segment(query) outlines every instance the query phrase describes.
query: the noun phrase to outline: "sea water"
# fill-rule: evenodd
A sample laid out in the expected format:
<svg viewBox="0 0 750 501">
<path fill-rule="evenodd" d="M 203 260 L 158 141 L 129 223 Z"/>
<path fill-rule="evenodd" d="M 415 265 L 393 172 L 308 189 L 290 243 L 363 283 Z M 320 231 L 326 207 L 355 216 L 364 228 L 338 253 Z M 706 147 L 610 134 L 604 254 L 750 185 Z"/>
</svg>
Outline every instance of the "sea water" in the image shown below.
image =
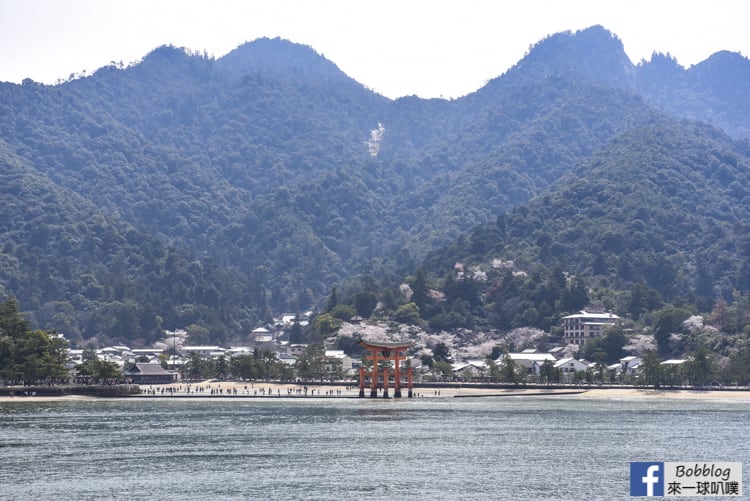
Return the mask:
<svg viewBox="0 0 750 501">
<path fill-rule="evenodd" d="M 494 499 L 629 499 L 629 461 L 742 461 L 746 480 L 750 456 L 750 402 L 666 399 L 662 400 L 526 397 L 383 399 L 268 398 L 246 399 L 189 399 L 185 398 L 89 400 L 35 402 L 31 399 L 0 403 L 0 500 L 182 499 L 186 500 L 231 499 L 443 499 L 447 500 Z"/>
</svg>

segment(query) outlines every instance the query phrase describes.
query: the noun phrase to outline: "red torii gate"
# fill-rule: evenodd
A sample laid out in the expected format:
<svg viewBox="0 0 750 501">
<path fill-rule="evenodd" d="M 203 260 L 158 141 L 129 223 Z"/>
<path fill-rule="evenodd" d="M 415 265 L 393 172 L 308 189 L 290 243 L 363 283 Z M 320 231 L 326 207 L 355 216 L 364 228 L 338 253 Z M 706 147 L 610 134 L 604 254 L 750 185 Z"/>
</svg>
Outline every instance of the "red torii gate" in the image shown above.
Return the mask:
<svg viewBox="0 0 750 501">
<path fill-rule="evenodd" d="M 372 342 L 361 340 L 357 343 L 370 353 L 363 355 L 363 359 L 372 361 L 372 369 L 368 371 L 363 365 L 359 367 L 359 398 L 365 397 L 365 378 L 370 375 L 370 398 L 377 398 L 379 376 L 383 376 L 383 398 L 389 398 L 389 371 L 392 361 L 394 368 L 394 398 L 401 398 L 401 361 L 406 359 L 406 350 L 410 347 L 411 343 Z M 413 398 L 412 368 L 407 366 L 406 371 L 407 378 L 408 398 Z M 380 369 L 379 364 L 385 362 L 384 367 Z"/>
</svg>

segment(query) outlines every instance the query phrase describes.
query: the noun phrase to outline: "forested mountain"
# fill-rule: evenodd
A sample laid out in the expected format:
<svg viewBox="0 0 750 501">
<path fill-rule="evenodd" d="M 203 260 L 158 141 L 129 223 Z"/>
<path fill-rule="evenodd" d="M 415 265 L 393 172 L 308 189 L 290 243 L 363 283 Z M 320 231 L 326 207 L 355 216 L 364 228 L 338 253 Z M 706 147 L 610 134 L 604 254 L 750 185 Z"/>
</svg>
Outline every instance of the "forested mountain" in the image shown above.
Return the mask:
<svg viewBox="0 0 750 501">
<path fill-rule="evenodd" d="M 0 251 L 0 296 L 13 295 L 25 300 L 37 323 L 55 327 L 73 339 L 102 337 L 102 343 L 111 337 L 145 344 L 161 338 L 164 328 L 200 322 L 213 330 L 216 340 L 225 339 L 231 328 L 241 329 L 241 321 L 251 325 L 256 310 L 248 306 L 249 289 L 247 280 L 215 265 L 208 257 L 197 259 L 184 249 L 169 248 L 158 238 L 142 233 L 115 215 L 104 215 L 95 205 L 68 189 L 59 187 L 12 155 L 4 143 L 0 143 L 0 161 L 4 167 L 0 172 L 0 232 L 3 236 Z"/>
<path fill-rule="evenodd" d="M 441 275 L 453 274 L 456 261 L 467 267 L 483 265 L 486 270 L 493 261 L 512 262 L 517 269 L 550 275 L 553 270 L 563 270 L 570 276 L 585 277 L 593 290 L 603 288 L 610 307 L 634 318 L 665 303 L 686 304 L 710 310 L 716 297 L 731 302 L 735 293 L 750 294 L 750 192 L 746 188 L 750 182 L 750 148 L 747 141 L 735 141 L 708 126 L 666 119 L 662 122 L 632 129 L 624 133 L 567 174 L 545 193 L 497 218 L 496 222 L 479 227 L 453 244 L 431 254 L 425 262 L 428 270 Z M 659 300 L 648 306 L 638 298 L 645 290 Z"/>
<path fill-rule="evenodd" d="M 750 79 L 750 61 L 739 54 L 721 50 L 706 60 L 688 69 L 681 68 L 670 55 L 654 54 L 650 62 L 643 62 L 638 66 L 636 90 L 658 105 L 682 117 L 711 123 L 737 138 L 750 138 L 750 87 L 747 83 Z"/>
<path fill-rule="evenodd" d="M 687 69 L 683 67 L 669 54 L 654 53 L 649 61 L 643 60 L 634 65 L 626 55 L 621 41 L 612 33 L 598 25 L 578 32 L 566 32 L 554 34 L 537 43 L 526 57 L 504 75 L 494 80 L 478 93 L 497 87 L 506 89 L 521 82 L 537 80 L 549 75 L 563 76 L 568 79 L 598 82 L 609 88 L 616 88 L 641 95 L 649 102 L 678 116 L 710 123 L 737 138 L 750 138 L 750 121 L 748 111 L 750 100 L 750 60 L 740 54 L 727 51 L 717 52 L 704 61 Z"/>
<path fill-rule="evenodd" d="M 737 136 L 746 136 L 748 113 L 739 113 L 746 94 L 747 58 L 722 53 L 687 71 L 660 56 L 635 66 L 627 58 L 618 39 L 600 26 L 580 32 L 554 35 L 538 43 L 515 67 L 469 96 L 451 101 L 408 97 L 392 101 L 370 91 L 309 48 L 278 39 L 255 40 L 216 60 L 167 46 L 155 50 L 134 66 L 113 65 L 54 86 L 0 84 L 0 165 L 3 181 L 0 293 L 16 296 L 38 327 L 59 329 L 76 340 L 93 338 L 149 341 L 159 329 L 200 325 L 212 340 L 238 337 L 273 312 L 305 309 L 317 304 L 333 285 L 356 274 L 400 277 L 428 252 L 497 217 L 510 218 L 530 200 L 554 196 L 596 161 L 622 171 L 624 164 L 612 165 L 604 154 L 626 141 L 634 151 L 654 133 L 677 128 L 668 112 L 709 121 Z M 708 126 L 690 133 L 691 141 L 718 141 L 730 157 L 719 156 L 722 165 L 735 170 L 731 191 L 744 185 L 744 153 Z M 672 142 L 651 146 L 664 159 L 674 155 L 682 133 Z M 734 199 L 712 198 L 704 210 L 719 213 Z M 681 167 L 699 169 L 714 156 L 693 158 Z M 566 227 L 546 230 L 552 241 L 565 241 Z"/>
</svg>

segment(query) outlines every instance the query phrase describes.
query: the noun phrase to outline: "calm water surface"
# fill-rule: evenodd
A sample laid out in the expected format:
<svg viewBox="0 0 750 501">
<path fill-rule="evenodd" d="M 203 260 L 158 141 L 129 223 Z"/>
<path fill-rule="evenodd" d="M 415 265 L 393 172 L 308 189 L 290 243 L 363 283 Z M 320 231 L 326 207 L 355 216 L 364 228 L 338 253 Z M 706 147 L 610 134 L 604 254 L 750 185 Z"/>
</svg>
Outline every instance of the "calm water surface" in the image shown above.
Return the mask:
<svg viewBox="0 0 750 501">
<path fill-rule="evenodd" d="M 563 397 L 508 397 L 504 398 L 383 400 L 359 399 L 127 399 L 46 402 L 20 401 L 0 403 L 0 500 L 95 499 L 385 499 L 629 499 L 629 461 L 673 461 L 704 460 L 744 462 L 744 481 L 750 480 L 749 402 L 722 401 L 636 400 L 598 400 Z"/>
</svg>

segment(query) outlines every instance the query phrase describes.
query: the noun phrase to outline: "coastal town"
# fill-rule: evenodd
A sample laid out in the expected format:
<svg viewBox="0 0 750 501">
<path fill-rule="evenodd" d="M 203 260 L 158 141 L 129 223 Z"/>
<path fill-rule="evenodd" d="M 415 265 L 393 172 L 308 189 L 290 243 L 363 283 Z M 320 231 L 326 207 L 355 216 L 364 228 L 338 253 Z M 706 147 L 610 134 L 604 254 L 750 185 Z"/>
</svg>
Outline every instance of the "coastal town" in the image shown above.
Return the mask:
<svg viewBox="0 0 750 501">
<path fill-rule="evenodd" d="M 723 380 L 708 356 L 699 351 L 686 358 L 661 359 L 646 341 L 643 349 L 611 360 L 604 352 L 589 349 L 622 330 L 619 316 L 595 306 L 561 318 L 560 342 L 539 341 L 538 332 L 507 333 L 502 340 L 459 346 L 452 339 L 431 333 L 426 337 L 412 331 L 410 339 L 387 323 L 354 317 L 339 326 L 336 333 L 320 342 L 294 343 L 292 333 L 308 326 L 315 320 L 311 312 L 283 315 L 250 331 L 243 343 L 229 346 L 191 344 L 187 330 L 165 331 L 164 337 L 150 347 L 135 348 L 118 344 L 97 348 L 71 348 L 62 334 L 31 331 L 13 302 L 2 303 L 3 322 L 20 348 L 29 347 L 29 338 L 40 344 L 44 358 L 53 362 L 41 366 L 32 352 L 20 362 L 4 364 L 2 395 L 28 395 L 58 393 L 64 388 L 76 388 L 78 393 L 102 396 L 197 394 L 201 396 L 317 396 L 400 397 L 425 396 L 415 389 L 433 388 L 433 396 L 442 395 L 441 389 L 536 389 L 554 390 L 597 387 L 707 390 L 712 389 L 748 389 L 738 382 Z M 591 361 L 580 354 L 593 353 Z"/>
<path fill-rule="evenodd" d="M 149 348 L 132 348 L 122 345 L 109 346 L 95 350 L 70 349 L 68 366 L 74 375 L 92 356 L 119 369 L 125 381 L 141 385 L 164 384 L 211 379 L 218 381 L 334 382 L 356 384 L 362 367 L 368 365 L 360 353 L 350 353 L 335 346 L 319 346 L 290 342 L 288 333 L 294 323 L 307 325 L 310 313 L 280 316 L 272 325 L 258 327 L 249 333 L 247 343 L 241 346 L 189 345 L 185 330 L 167 331 L 164 340 Z M 606 328 L 617 323 L 620 317 L 609 312 L 593 309 L 563 318 L 564 343 L 546 350 L 528 348 L 516 352 L 504 350 L 482 357 L 458 359 L 448 356 L 449 365 L 434 363 L 434 347 L 414 346 L 399 364 L 410 371 L 418 384 L 451 383 L 564 384 L 577 385 L 589 383 L 641 385 L 649 384 L 647 371 L 658 370 L 661 375 L 659 383 L 673 387 L 690 385 L 688 372 L 684 370 L 690 359 L 671 359 L 661 360 L 633 355 L 623 357 L 611 364 L 574 357 L 572 350 L 586 341 L 602 336 Z M 249 359 L 256 361 L 254 372 L 242 364 Z M 358 318 L 350 328 L 365 330 Z"/>
</svg>

